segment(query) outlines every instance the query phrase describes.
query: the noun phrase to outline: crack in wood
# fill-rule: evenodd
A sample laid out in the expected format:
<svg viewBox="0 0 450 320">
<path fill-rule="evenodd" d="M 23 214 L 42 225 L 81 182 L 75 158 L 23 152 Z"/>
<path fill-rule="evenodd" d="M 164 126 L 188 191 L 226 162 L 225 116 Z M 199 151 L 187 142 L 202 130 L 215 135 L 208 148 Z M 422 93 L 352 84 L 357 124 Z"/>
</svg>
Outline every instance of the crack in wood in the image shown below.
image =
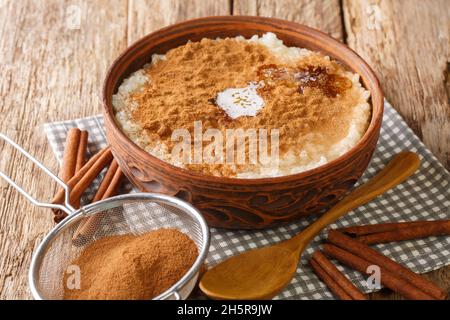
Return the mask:
<svg viewBox="0 0 450 320">
<path fill-rule="evenodd" d="M 345 19 L 344 4 L 344 0 L 339 0 L 340 17 L 340 21 L 342 30 L 342 42 L 346 44 L 347 44 L 347 36 L 348 36 L 345 23 Z"/>
<path fill-rule="evenodd" d="M 447 98 L 447 102 L 450 106 L 450 61 L 447 61 L 445 70 L 444 71 L 444 86 L 446 90 Z"/>
</svg>

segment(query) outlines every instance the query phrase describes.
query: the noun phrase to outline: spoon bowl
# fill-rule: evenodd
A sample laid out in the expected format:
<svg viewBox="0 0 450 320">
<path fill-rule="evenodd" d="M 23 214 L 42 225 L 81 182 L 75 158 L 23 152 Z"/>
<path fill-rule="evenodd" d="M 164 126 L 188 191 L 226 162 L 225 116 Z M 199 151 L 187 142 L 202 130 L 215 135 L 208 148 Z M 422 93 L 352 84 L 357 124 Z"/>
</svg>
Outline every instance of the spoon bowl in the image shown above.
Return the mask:
<svg viewBox="0 0 450 320">
<path fill-rule="evenodd" d="M 404 181 L 417 170 L 420 164 L 419 158 L 414 152 L 403 152 L 396 155 L 374 178 L 350 192 L 344 199 L 300 233 L 290 239 L 271 246 L 251 250 L 232 257 L 215 266 L 206 272 L 202 278 L 199 285 L 201 290 L 208 296 L 215 299 L 243 299 L 247 300 L 258 299 L 269 299 L 273 297 L 285 287 L 296 273 L 298 262 L 305 247 L 321 230 L 349 211 L 358 207 L 368 202 Z"/>
<path fill-rule="evenodd" d="M 245 258 L 241 255 L 234 256 L 213 268 L 214 272 L 207 272 L 201 281 L 200 286 L 202 291 L 211 298 L 232 300 L 244 297 L 247 299 L 270 299 L 290 282 L 297 269 L 298 259 L 298 254 L 286 248 L 273 246 L 252 250 L 245 253 Z M 242 281 L 242 274 L 257 274 L 257 277 L 249 277 L 246 281 Z M 223 283 L 229 284 L 224 288 Z"/>
</svg>

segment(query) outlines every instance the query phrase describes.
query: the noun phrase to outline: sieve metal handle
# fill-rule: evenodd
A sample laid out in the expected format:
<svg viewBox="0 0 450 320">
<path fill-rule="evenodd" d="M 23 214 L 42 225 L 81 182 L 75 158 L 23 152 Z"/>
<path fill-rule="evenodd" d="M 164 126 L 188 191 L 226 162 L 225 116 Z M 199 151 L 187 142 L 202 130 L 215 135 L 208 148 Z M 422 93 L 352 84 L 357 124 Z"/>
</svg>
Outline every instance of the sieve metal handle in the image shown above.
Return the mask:
<svg viewBox="0 0 450 320">
<path fill-rule="evenodd" d="M 41 202 L 36 199 L 28 193 L 21 187 L 12 180 L 8 175 L 1 171 L 0 172 L 0 176 L 4 179 L 19 192 L 24 196 L 32 203 L 37 206 L 42 207 L 49 208 L 58 209 L 70 214 L 76 211 L 69 203 L 69 187 L 58 177 L 54 174 L 46 167 L 36 159 L 32 156 L 20 146 L 8 137 L 2 133 L 0 133 L 0 138 L 7 142 L 35 164 L 45 172 L 49 176 L 60 185 L 64 188 L 65 192 L 65 201 L 64 205 L 58 204 L 54 204 L 45 202 Z"/>
</svg>

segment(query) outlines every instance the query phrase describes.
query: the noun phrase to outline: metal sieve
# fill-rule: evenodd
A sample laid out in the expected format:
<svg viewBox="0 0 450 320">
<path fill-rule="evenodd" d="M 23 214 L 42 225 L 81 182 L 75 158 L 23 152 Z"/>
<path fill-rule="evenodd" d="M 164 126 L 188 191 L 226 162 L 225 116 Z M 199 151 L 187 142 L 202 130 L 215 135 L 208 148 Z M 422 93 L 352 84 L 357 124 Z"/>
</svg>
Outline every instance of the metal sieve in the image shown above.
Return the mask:
<svg viewBox="0 0 450 320">
<path fill-rule="evenodd" d="M 161 228 L 175 228 L 189 236 L 196 244 L 199 255 L 192 266 L 182 278 L 166 291 L 153 299 L 158 300 L 175 300 L 186 299 L 196 284 L 200 269 L 208 253 L 210 236 L 207 224 L 200 212 L 189 204 L 177 198 L 160 194 L 144 193 L 135 193 L 117 196 L 84 206 L 76 211 L 69 203 L 68 194 L 69 188 L 65 183 L 13 141 L 4 135 L 0 133 L 0 137 L 15 148 L 39 167 L 65 189 L 65 204 L 61 205 L 41 202 L 35 199 L 4 173 L 0 171 L 0 176 L 16 189 L 31 202 L 38 206 L 63 210 L 69 215 L 51 230 L 42 241 L 33 255 L 29 272 L 29 283 L 32 294 L 35 299 L 62 299 L 64 292 L 64 276 L 71 266 L 71 262 L 79 256 L 86 246 L 99 239 L 107 236 L 131 234 L 137 235 Z M 74 241 L 74 235 L 80 223 L 95 215 L 99 218 L 99 223 L 87 231 L 81 241 Z"/>
</svg>

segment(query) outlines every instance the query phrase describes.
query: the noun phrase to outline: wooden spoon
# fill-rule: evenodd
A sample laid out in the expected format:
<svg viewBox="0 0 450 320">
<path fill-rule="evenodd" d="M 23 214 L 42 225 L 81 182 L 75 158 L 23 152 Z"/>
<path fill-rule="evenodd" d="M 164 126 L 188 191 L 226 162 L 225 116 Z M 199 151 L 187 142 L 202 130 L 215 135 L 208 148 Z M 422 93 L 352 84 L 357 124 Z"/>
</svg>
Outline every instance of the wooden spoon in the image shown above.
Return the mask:
<svg viewBox="0 0 450 320">
<path fill-rule="evenodd" d="M 301 254 L 309 242 L 324 228 L 349 211 L 366 203 L 402 182 L 416 171 L 420 164 L 419 157 L 413 152 L 402 152 L 397 155 L 374 177 L 366 183 L 356 188 L 341 201 L 302 232 L 290 239 L 271 246 L 255 249 L 232 257 L 215 266 L 206 272 L 200 282 L 200 289 L 208 296 L 215 299 L 269 299 L 273 297 L 290 282 L 296 271 Z"/>
</svg>

